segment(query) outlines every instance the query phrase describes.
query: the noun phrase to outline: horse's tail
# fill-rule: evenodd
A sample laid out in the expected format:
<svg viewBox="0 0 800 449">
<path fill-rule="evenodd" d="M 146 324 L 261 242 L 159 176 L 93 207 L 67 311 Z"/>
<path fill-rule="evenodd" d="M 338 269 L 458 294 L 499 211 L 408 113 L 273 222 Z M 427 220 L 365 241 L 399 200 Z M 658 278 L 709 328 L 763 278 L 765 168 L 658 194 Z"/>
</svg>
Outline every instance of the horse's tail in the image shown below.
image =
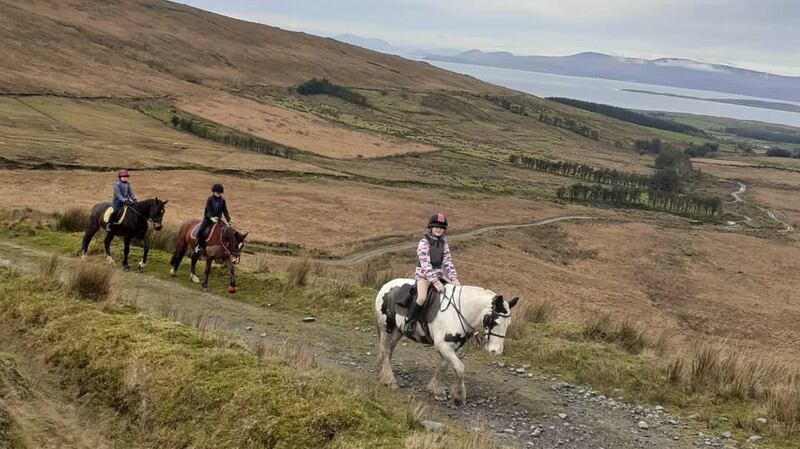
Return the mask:
<svg viewBox="0 0 800 449">
<path fill-rule="evenodd" d="M 85 256 L 88 252 L 88 249 L 92 239 L 99 229 L 101 225 L 100 226 L 100 222 L 95 213 L 95 209 L 98 207 L 94 207 L 91 211 L 85 231 L 83 237 L 81 245 L 81 254 Z"/>
<path fill-rule="evenodd" d="M 191 221 L 182 224 L 178 234 L 175 250 L 171 259 L 170 264 L 173 270 L 173 272 L 178 270 L 181 262 L 188 250 L 191 242 L 191 233 L 196 221 Z"/>
</svg>

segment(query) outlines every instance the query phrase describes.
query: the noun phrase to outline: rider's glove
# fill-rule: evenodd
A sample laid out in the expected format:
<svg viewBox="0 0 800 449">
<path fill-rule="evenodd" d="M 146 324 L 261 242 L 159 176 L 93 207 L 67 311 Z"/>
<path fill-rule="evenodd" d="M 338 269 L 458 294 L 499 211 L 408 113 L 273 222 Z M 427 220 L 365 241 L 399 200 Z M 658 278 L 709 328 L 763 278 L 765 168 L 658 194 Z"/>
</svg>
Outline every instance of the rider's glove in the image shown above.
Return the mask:
<svg viewBox="0 0 800 449">
<path fill-rule="evenodd" d="M 442 282 L 437 280 L 437 281 L 433 283 L 434 289 L 435 287 L 438 292 L 443 292 L 444 290 L 444 285 L 441 283 Z"/>
<path fill-rule="evenodd" d="M 217 223 L 218 219 L 218 217 L 211 217 L 210 219 L 212 223 Z"/>
</svg>

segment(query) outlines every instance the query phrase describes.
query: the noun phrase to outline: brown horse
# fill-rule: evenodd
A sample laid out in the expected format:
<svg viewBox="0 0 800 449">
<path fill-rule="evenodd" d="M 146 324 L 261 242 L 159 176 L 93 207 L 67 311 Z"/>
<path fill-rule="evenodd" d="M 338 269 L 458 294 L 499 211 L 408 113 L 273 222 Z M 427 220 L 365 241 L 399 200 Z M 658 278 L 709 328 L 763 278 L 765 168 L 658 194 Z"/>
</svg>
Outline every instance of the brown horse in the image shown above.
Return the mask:
<svg viewBox="0 0 800 449">
<path fill-rule="evenodd" d="M 196 283 L 201 281 L 196 275 L 196 265 L 201 256 L 206 259 L 205 275 L 202 283 L 203 291 L 207 293 L 209 276 L 213 262 L 217 261 L 226 265 L 230 272 L 230 283 L 228 289 L 229 293 L 235 293 L 237 289 L 235 266 L 239 261 L 247 233 L 242 234 L 226 224 L 221 220 L 212 226 L 206 240 L 206 245 L 201 255 L 194 252 L 197 240 L 197 233 L 201 220 L 194 219 L 183 223 L 180 229 L 174 254 L 170 263 L 171 267 L 170 273 L 173 277 L 177 272 L 181 262 L 187 252 L 191 250 L 191 268 L 190 279 Z"/>
</svg>

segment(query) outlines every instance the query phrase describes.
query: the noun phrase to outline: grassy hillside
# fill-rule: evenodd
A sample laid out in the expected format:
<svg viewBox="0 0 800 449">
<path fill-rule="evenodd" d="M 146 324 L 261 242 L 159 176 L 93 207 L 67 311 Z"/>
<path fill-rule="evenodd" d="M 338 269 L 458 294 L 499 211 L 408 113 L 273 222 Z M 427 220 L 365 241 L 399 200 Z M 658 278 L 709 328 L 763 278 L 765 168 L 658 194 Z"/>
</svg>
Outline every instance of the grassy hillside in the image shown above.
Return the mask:
<svg viewBox="0 0 800 449">
<path fill-rule="evenodd" d="M 502 92 L 501 88 L 424 64 L 367 50 L 336 41 L 229 18 L 176 3 L 160 0 L 138 0 L 127 2 L 84 0 L 67 3 L 46 0 L 24 1 L 3 0 L 0 21 L 0 39 L 4 62 L 0 70 L 0 91 L 116 96 L 125 95 L 164 95 L 196 90 L 198 84 L 214 86 L 233 86 L 263 84 L 286 86 L 297 84 L 313 76 L 325 76 L 337 82 L 368 87 L 399 86 L 415 90 L 439 89 Z"/>
</svg>

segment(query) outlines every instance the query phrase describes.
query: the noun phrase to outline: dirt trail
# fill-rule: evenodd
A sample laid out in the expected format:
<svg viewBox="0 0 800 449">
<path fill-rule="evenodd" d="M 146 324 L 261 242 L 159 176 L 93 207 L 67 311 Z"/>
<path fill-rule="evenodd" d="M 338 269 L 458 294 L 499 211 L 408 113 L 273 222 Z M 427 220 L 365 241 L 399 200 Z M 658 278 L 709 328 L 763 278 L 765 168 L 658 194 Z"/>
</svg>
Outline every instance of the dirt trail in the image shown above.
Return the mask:
<svg viewBox="0 0 800 449">
<path fill-rule="evenodd" d="M 764 208 L 743 199 L 742 197 L 745 193 L 747 189 L 747 185 L 745 183 L 738 181 L 734 181 L 739 185 L 739 189 L 731 193 L 732 197 L 734 198 L 734 202 L 739 202 L 749 204 L 767 215 L 769 219 L 782 225 L 784 229 L 779 232 L 790 233 L 794 231 L 794 227 L 790 224 L 779 219 L 776 215 L 774 211 Z M 750 222 L 753 220 L 749 216 L 743 215 L 742 216 L 745 222 Z"/>
<path fill-rule="evenodd" d="M 479 228 L 471 231 L 460 233 L 448 234 L 448 240 L 455 241 L 466 239 L 491 231 L 497 230 L 514 229 L 542 226 L 563 221 L 582 220 L 594 220 L 598 217 L 580 216 L 564 216 L 551 218 L 530 223 L 520 224 L 494 225 Z M 336 266 L 353 266 L 370 259 L 390 253 L 411 249 L 417 247 L 417 241 L 412 242 L 389 245 L 382 247 L 358 252 L 342 259 L 327 260 L 323 260 L 325 263 Z"/>
<path fill-rule="evenodd" d="M 515 442 L 524 447 L 603 448 L 684 448 L 692 447 L 692 440 L 684 426 L 671 422 L 658 412 L 639 409 L 602 396 L 590 390 L 569 386 L 549 377 L 520 375 L 504 367 L 478 362 L 471 354 L 466 355 L 468 405 L 461 408 L 434 401 L 424 389 L 437 359 L 432 348 L 402 342 L 396 354 L 394 365 L 401 389 L 425 402 L 438 414 L 457 421 L 468 427 L 487 427 L 503 438 Z M 344 323 L 302 323 L 300 314 L 289 314 L 211 294 L 203 294 L 192 288 L 143 274 L 120 272 L 117 281 L 124 298 L 141 308 L 143 312 L 157 316 L 167 316 L 236 338 L 252 341 L 262 338 L 306 344 L 318 355 L 325 365 L 362 374 L 366 380 L 374 380 L 375 329 L 354 328 Z M 24 270 L 34 270 L 48 253 L 0 240 L 4 261 Z M 650 429 L 639 429 L 638 420 L 648 420 Z M 73 258 L 64 263 L 76 263 Z"/>
</svg>

